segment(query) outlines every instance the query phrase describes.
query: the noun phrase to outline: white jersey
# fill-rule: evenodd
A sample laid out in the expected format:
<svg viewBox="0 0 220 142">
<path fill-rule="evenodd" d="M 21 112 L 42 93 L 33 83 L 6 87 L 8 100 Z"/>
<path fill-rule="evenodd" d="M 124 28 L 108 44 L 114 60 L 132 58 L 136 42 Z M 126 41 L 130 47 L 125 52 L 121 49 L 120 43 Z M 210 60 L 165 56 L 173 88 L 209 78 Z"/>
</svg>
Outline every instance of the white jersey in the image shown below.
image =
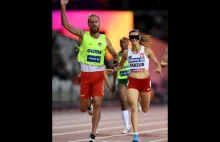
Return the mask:
<svg viewBox="0 0 220 142">
<path fill-rule="evenodd" d="M 135 54 L 133 52 L 132 54 L 131 48 L 128 48 L 128 62 L 130 67 L 130 71 L 132 72 L 144 70 L 148 70 L 149 68 L 149 59 L 145 54 L 144 50 L 144 46 L 141 46 L 141 48 L 140 52 Z"/>
<path fill-rule="evenodd" d="M 104 65 L 102 66 L 96 66 L 83 63 L 79 63 L 81 64 L 81 71 L 86 72 L 93 72 L 100 71 L 104 71 L 105 67 Z"/>
</svg>

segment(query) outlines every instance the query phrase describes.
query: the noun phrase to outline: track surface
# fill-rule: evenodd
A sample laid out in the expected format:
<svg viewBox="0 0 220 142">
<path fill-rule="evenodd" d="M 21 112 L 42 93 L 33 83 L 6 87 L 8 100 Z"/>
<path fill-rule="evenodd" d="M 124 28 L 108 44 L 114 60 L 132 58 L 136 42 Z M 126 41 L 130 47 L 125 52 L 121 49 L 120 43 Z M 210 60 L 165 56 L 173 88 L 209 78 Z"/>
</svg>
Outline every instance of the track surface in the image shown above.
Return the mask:
<svg viewBox="0 0 220 142">
<path fill-rule="evenodd" d="M 53 111 L 53 142 L 88 142 L 89 135 L 91 131 L 91 116 L 89 116 L 87 112 L 85 113 L 81 113 L 78 108 L 77 110 L 59 111 Z M 151 106 L 147 113 L 139 112 L 139 130 L 140 142 L 167 142 L 168 136 L 168 113 L 167 106 Z M 98 134 L 96 134 L 96 142 L 131 142 L 133 138 L 133 131 L 129 134 L 119 134 L 124 128 L 121 114 L 120 107 L 116 106 L 114 107 L 101 108 L 101 112 L 102 110 L 101 119 L 98 128 Z M 132 126 L 130 122 L 130 127 L 132 131 Z"/>
</svg>

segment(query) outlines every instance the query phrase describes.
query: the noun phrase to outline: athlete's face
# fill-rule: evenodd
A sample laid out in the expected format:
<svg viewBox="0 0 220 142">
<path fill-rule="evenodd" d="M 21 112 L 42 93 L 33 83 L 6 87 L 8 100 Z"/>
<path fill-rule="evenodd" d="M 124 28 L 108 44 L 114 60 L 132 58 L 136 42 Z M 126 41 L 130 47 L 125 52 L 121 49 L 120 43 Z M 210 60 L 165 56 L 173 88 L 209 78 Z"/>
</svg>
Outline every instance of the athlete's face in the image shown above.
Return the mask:
<svg viewBox="0 0 220 142">
<path fill-rule="evenodd" d="M 128 46 L 129 45 L 128 40 L 124 39 L 121 39 L 120 42 L 120 46 L 122 50 L 127 50 Z"/>
<path fill-rule="evenodd" d="M 92 16 L 89 18 L 88 25 L 89 27 L 91 32 L 95 33 L 99 32 L 100 22 L 98 17 L 96 16 Z"/>
<path fill-rule="evenodd" d="M 139 44 L 140 38 L 139 33 L 137 32 L 131 32 L 129 36 L 129 40 L 130 40 L 132 45 L 137 44 Z"/>
</svg>

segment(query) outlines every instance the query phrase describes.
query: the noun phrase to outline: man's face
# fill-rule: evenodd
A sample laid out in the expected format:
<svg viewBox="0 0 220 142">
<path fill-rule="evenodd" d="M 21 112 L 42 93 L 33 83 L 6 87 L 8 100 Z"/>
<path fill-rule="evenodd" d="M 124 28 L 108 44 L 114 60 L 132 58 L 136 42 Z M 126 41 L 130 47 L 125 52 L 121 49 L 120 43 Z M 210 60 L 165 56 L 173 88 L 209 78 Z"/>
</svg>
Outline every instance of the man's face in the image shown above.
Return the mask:
<svg viewBox="0 0 220 142">
<path fill-rule="evenodd" d="M 88 25 L 91 32 L 95 33 L 99 32 L 100 22 L 98 17 L 96 16 L 92 16 L 89 18 Z"/>
<path fill-rule="evenodd" d="M 128 40 L 124 39 L 121 39 L 120 42 L 120 46 L 122 50 L 127 50 L 129 44 Z"/>
</svg>

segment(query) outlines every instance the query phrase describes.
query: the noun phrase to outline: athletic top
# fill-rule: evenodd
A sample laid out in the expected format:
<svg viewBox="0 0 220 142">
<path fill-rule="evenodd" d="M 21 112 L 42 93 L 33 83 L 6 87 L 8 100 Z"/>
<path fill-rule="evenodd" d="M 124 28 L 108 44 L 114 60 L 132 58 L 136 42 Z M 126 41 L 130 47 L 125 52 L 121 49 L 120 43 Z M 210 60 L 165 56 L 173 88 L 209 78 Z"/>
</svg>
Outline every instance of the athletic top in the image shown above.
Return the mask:
<svg viewBox="0 0 220 142">
<path fill-rule="evenodd" d="M 145 54 L 144 50 L 144 46 L 141 46 L 141 49 L 139 53 L 134 54 L 131 50 L 131 48 L 128 48 L 128 62 L 130 67 L 130 71 L 132 72 L 144 70 L 148 70 L 149 68 L 149 59 Z"/>
</svg>

